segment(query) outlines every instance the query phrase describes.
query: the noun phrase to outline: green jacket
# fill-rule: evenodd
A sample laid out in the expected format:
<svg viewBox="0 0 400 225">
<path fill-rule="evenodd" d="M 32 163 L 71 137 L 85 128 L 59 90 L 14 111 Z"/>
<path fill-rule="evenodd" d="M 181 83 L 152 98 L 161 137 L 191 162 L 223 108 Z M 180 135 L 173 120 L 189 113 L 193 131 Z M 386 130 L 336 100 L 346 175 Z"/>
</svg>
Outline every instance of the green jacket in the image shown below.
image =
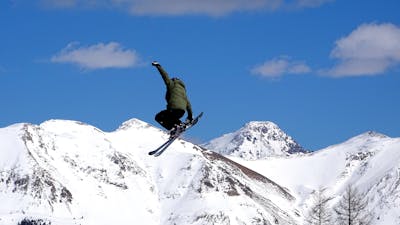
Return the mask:
<svg viewBox="0 0 400 225">
<path fill-rule="evenodd" d="M 185 84 L 179 79 L 170 79 L 168 73 L 159 65 L 157 68 L 162 77 L 167 88 L 167 90 L 165 98 L 167 102 L 167 109 L 181 109 L 187 111 L 188 115 L 188 118 L 193 118 L 192 114 L 192 110 L 190 102 L 188 99 L 186 92 Z"/>
</svg>

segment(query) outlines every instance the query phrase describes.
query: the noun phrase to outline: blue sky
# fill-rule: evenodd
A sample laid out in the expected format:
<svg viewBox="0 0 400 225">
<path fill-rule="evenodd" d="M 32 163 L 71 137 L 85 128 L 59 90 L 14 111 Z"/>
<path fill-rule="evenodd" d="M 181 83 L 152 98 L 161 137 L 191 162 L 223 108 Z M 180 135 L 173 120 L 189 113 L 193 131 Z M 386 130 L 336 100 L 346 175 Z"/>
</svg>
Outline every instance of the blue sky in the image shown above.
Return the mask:
<svg viewBox="0 0 400 225">
<path fill-rule="evenodd" d="M 154 115 L 165 107 L 164 97 L 165 87 L 157 71 L 150 65 L 152 60 L 158 60 L 172 76 L 178 76 L 185 81 L 195 114 L 205 111 L 202 121 L 188 134 L 188 138 L 203 142 L 238 129 L 247 122 L 257 120 L 274 122 L 306 148 L 314 150 L 336 144 L 361 133 L 372 130 L 394 137 L 400 137 L 400 15 L 400 5 L 397 0 L 374 1 L 370 0 L 345 1 L 341 0 L 229 0 L 213 1 L 175 0 L 171 1 L 155 0 L 142 1 L 138 0 L 38 0 L 34 1 L 9 0 L 0 2 L 0 59 L 1 111 L 0 128 L 23 121 L 37 124 L 50 119 L 70 119 L 88 123 L 110 132 L 130 118 L 138 118 L 155 125 Z"/>
</svg>

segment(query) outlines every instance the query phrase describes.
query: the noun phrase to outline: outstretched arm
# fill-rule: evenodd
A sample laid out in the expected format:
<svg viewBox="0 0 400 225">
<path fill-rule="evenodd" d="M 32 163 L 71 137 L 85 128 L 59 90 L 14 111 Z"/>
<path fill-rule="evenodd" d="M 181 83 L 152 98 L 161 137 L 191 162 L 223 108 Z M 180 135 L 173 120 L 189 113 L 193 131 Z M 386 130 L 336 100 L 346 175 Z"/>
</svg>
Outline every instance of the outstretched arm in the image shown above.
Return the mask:
<svg viewBox="0 0 400 225">
<path fill-rule="evenodd" d="M 167 86 L 171 83 L 171 79 L 170 79 L 168 74 L 162 67 L 158 62 L 154 61 L 153 60 L 152 65 L 155 66 L 161 75 L 164 81 Z"/>
</svg>

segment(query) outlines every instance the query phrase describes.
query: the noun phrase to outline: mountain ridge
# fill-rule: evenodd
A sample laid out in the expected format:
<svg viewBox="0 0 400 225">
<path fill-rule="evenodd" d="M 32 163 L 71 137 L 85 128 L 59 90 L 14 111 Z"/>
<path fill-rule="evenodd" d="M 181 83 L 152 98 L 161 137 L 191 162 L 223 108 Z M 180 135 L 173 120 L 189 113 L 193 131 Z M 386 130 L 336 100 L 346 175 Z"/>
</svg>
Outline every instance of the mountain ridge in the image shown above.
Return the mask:
<svg viewBox="0 0 400 225">
<path fill-rule="evenodd" d="M 374 220 L 374 224 L 400 224 L 399 213 L 400 209 L 400 150 L 400 138 L 391 138 L 385 135 L 375 132 L 367 131 L 338 144 L 307 154 L 284 158 L 271 157 L 266 159 L 254 160 L 250 160 L 234 156 L 229 156 L 230 159 L 255 171 L 277 182 L 281 185 L 289 188 L 295 197 L 300 200 L 296 203 L 299 208 L 306 208 L 310 207 L 309 196 L 316 190 L 320 188 L 326 188 L 327 195 L 333 199 L 332 202 L 338 202 L 343 193 L 348 185 L 352 185 L 358 189 L 369 202 L 368 210 L 375 215 Z"/>
<path fill-rule="evenodd" d="M 0 224 L 17 224 L 25 219 L 63 225 L 126 224 L 139 221 L 148 224 L 233 224 L 286 224 L 301 225 L 304 221 L 313 191 L 322 186 L 327 188 L 327 194 L 337 202 L 348 184 L 354 184 L 370 201 L 369 210 L 379 216 L 374 218 L 375 224 L 400 224 L 398 214 L 400 207 L 400 138 L 392 138 L 376 132 L 369 131 L 315 152 L 270 155 L 264 158 L 252 159 L 228 154 L 224 155 L 180 139 L 159 158 L 150 157 L 146 154 L 168 138 L 168 134 L 146 122 L 133 118 L 123 123 L 115 131 L 105 132 L 91 125 L 71 120 L 50 120 L 37 125 L 26 123 L 15 124 L 0 129 L 0 200 Z M 240 136 L 248 143 L 255 143 L 262 137 L 273 137 L 278 140 L 290 140 L 270 122 L 251 122 L 246 126 L 249 136 Z"/>
<path fill-rule="evenodd" d="M 21 124 L 0 129 L 0 143 L 3 147 L 0 162 L 0 200 L 5 203 L 0 205 L 0 224 L 16 224 L 25 219 L 40 220 L 62 225 L 81 224 L 126 224 L 138 221 L 147 224 L 250 224 L 252 220 L 269 225 L 278 220 L 286 224 L 298 224 L 299 211 L 291 205 L 294 199 L 289 190 L 263 176 L 231 162 L 223 156 L 210 152 L 183 140 L 178 140 L 159 158 L 149 157 L 146 152 L 169 137 L 166 133 L 140 120 L 133 119 L 124 123 L 114 132 L 105 132 L 95 127 L 78 121 L 60 120 L 48 120 L 39 125 Z"/>
</svg>

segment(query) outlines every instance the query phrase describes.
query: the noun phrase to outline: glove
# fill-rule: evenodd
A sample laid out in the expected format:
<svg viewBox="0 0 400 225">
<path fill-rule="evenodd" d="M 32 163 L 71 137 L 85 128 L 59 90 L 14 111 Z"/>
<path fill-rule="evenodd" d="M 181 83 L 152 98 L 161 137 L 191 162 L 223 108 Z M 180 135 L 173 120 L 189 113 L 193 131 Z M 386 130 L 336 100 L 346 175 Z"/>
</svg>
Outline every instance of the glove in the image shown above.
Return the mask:
<svg viewBox="0 0 400 225">
<path fill-rule="evenodd" d="M 152 63 L 153 64 L 151 65 L 156 67 L 161 65 L 156 61 L 153 61 Z"/>
</svg>

